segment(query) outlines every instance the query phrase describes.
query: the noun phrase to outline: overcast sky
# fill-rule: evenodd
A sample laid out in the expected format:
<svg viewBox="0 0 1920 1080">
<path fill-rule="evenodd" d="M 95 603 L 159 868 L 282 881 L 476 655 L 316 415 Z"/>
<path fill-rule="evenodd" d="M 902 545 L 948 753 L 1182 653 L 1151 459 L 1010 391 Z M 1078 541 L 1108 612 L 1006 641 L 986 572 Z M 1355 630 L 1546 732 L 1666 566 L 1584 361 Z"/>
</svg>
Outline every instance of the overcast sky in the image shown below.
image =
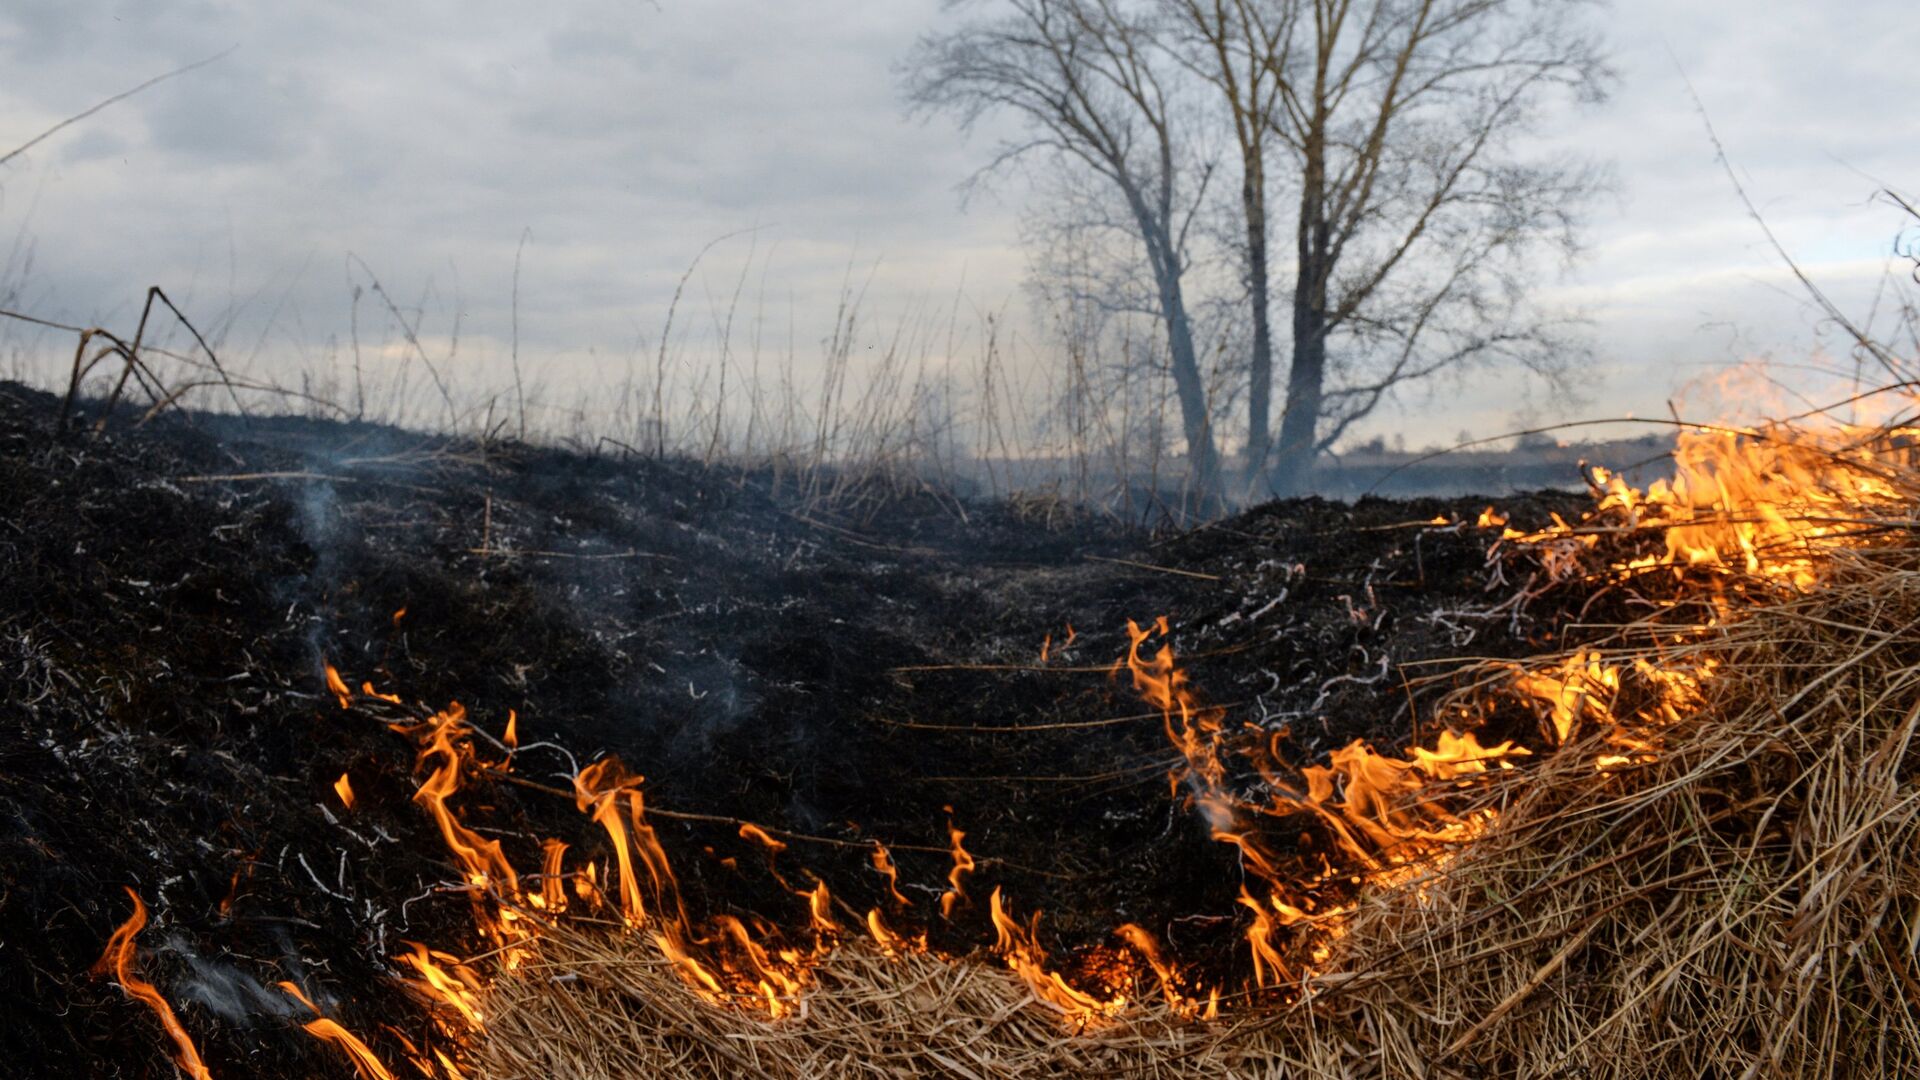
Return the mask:
<svg viewBox="0 0 1920 1080">
<path fill-rule="evenodd" d="M 0 153 L 132 82 L 233 47 L 224 59 L 99 113 L 0 169 L 0 228 L 32 238 L 35 256 L 24 303 L 46 317 L 79 322 L 127 320 L 147 284 L 163 284 L 198 311 L 242 310 L 229 350 L 311 359 L 346 331 L 355 255 L 400 296 L 463 312 L 463 356 L 496 357 L 509 332 L 514 248 L 528 230 L 519 304 L 523 354 L 549 384 L 585 379 L 654 334 L 678 276 L 708 240 L 757 227 L 719 246 L 691 287 L 703 312 L 708 292 L 725 295 L 749 250 L 769 256 L 768 290 L 794 309 L 803 341 L 825 336 L 842 276 L 879 264 L 868 306 L 880 318 L 964 293 L 983 309 L 1018 301 L 1026 260 L 1018 244 L 1018 190 L 963 203 L 955 187 L 992 151 L 991 133 L 963 141 L 947 122 L 906 118 L 893 71 L 916 37 L 948 20 L 936 0 L 661 0 L 657 2 L 322 2 L 11 0 L 0 6 Z M 1660 415 L 1683 382 L 1756 352 L 1791 364 L 1814 352 L 1817 327 L 1722 175 L 1681 75 L 1691 79 L 1767 221 L 1812 274 L 1850 309 L 1865 311 L 1901 219 L 1871 197 L 1879 186 L 1920 187 L 1920 142 L 1912 121 L 1920 27 L 1908 0 L 1850 0 L 1842 17 L 1831 4 L 1782 0 L 1620 0 L 1605 18 L 1622 84 L 1607 107 L 1575 117 L 1560 136 L 1615 167 L 1619 191 L 1593 208 L 1587 257 L 1569 279 L 1542 282 L 1557 299 L 1590 308 L 1606 368 L 1577 406 L 1528 399 L 1511 378 L 1488 377 L 1384 411 L 1366 432 L 1401 433 L 1415 445 L 1528 420 L 1626 412 Z"/>
</svg>

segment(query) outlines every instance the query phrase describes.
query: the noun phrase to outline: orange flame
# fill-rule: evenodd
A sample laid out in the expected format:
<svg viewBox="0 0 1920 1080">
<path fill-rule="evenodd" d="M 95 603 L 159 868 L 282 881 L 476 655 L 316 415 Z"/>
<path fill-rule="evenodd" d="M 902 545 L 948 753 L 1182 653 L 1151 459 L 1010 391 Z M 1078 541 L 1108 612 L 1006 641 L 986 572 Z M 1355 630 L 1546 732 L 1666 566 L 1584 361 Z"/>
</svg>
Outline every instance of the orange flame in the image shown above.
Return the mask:
<svg viewBox="0 0 1920 1080">
<path fill-rule="evenodd" d="M 974 871 L 975 862 L 972 856 L 961 844 L 966 834 L 949 822 L 949 828 L 953 866 L 948 877 L 950 888 L 939 897 L 942 917 L 950 919 L 955 902 L 965 897 L 963 878 Z"/>
<path fill-rule="evenodd" d="M 621 793 L 642 782 L 642 778 L 629 776 L 617 758 L 610 757 L 585 767 L 574 778 L 577 807 L 605 829 L 608 834 L 618 866 L 622 913 L 629 927 L 638 927 L 647 921 L 646 905 L 633 870 L 629 837 L 618 810 L 618 798 Z"/>
<path fill-rule="evenodd" d="M 866 923 L 871 937 L 888 956 L 898 956 L 908 950 L 909 946 L 907 941 L 884 924 L 879 908 L 871 908 L 866 917 Z M 919 946 L 924 950 L 924 939 Z"/>
<path fill-rule="evenodd" d="M 498 841 L 487 838 L 462 825 L 446 801 L 459 790 L 462 758 L 468 743 L 465 709 L 456 702 L 425 722 L 424 745 L 418 755 L 418 766 L 424 768 L 433 762 L 433 770 L 412 798 L 428 809 L 439 826 L 445 843 L 461 864 L 477 898 L 479 893 L 497 884 L 504 888 L 504 895 L 515 899 L 521 894 L 517 874 L 505 856 Z"/>
<path fill-rule="evenodd" d="M 1280 928 L 1308 920 L 1302 906 L 1323 884 L 1342 879 L 1392 881 L 1389 868 L 1440 855 L 1441 845 L 1468 840 L 1485 830 L 1491 812 L 1463 819 L 1449 813 L 1427 794 L 1429 785 L 1467 778 L 1528 752 L 1509 741 L 1483 748 L 1472 733 L 1441 732 L 1432 748 L 1414 747 L 1406 759 L 1380 753 L 1360 740 L 1332 752 L 1328 764 L 1292 768 L 1277 753 L 1276 740 L 1250 726 L 1239 733 L 1226 730 L 1223 710 L 1200 706 L 1165 642 L 1147 659 L 1141 648 L 1152 636 L 1169 634 L 1164 616 L 1148 631 L 1129 621 L 1130 649 L 1124 661 L 1141 696 L 1162 713 L 1165 736 L 1186 762 L 1173 776 L 1176 792 L 1184 782 L 1190 802 L 1204 813 L 1216 840 L 1237 846 L 1243 866 L 1269 885 L 1266 903 L 1243 889 L 1240 902 L 1253 916 L 1245 934 L 1258 987 L 1275 986 L 1292 978 L 1276 938 Z M 1300 814 L 1316 819 L 1362 875 L 1328 866 L 1318 871 L 1287 872 L 1278 853 L 1264 842 L 1256 824 Z M 1228 783 L 1228 755 L 1248 757 L 1266 786 L 1252 795 L 1239 793 Z M 1321 940 L 1341 933 L 1340 922 L 1315 918 L 1312 928 Z"/>
<path fill-rule="evenodd" d="M 771 836 L 763 828 L 751 823 L 742 823 L 739 828 L 738 834 L 741 838 L 753 841 L 762 845 L 770 852 L 777 853 L 787 848 L 787 844 Z"/>
<path fill-rule="evenodd" d="M 350 691 L 337 670 L 330 662 L 325 662 L 325 678 L 328 689 L 335 697 L 343 710 L 350 708 L 352 696 Z"/>
<path fill-rule="evenodd" d="M 344 806 L 350 810 L 354 807 L 355 796 L 347 773 L 343 772 L 333 785 L 333 787 Z"/>
<path fill-rule="evenodd" d="M 640 777 L 629 775 L 617 758 L 606 758 L 587 767 L 574 777 L 576 805 L 604 827 L 612 842 L 619 872 L 622 913 L 629 928 L 655 927 L 647 936 L 671 963 L 683 982 L 713 1004 L 756 1004 L 777 1018 L 791 1009 L 786 1000 L 802 990 L 803 958 L 797 953 L 782 950 L 776 958 L 735 918 L 720 915 L 709 923 L 718 932 L 699 934 L 689 917 L 665 852 L 646 817 Z M 822 933 L 838 930 L 831 918 L 829 893 L 824 882 L 806 894 L 815 925 Z M 629 811 L 623 820 L 617 808 L 623 795 Z M 764 830 L 742 828 L 743 838 Z"/>
<path fill-rule="evenodd" d="M 803 893 L 808 902 L 810 916 L 814 931 L 823 934 L 838 934 L 839 927 L 832 915 L 831 899 L 827 883 L 823 880 L 817 883 L 814 889 Z"/>
<path fill-rule="evenodd" d="M 417 943 L 406 943 L 412 951 L 398 958 L 416 970 L 422 978 L 408 984 L 430 1002 L 446 1006 L 463 1019 L 468 1028 L 475 1031 L 485 1030 L 484 1017 L 479 1004 L 484 987 L 477 974 L 450 955 Z"/>
<path fill-rule="evenodd" d="M 363 695 L 398 705 L 403 704 L 402 698 L 395 694 L 382 693 L 376 690 L 371 681 L 363 681 L 361 691 Z"/>
<path fill-rule="evenodd" d="M 1166 960 L 1158 941 L 1149 931 L 1135 923 L 1126 923 L 1117 928 L 1116 934 L 1144 959 L 1156 975 L 1166 1002 L 1178 1012 L 1191 1015 L 1198 1004 L 1182 996 L 1177 986 L 1178 975 L 1172 964 Z"/>
<path fill-rule="evenodd" d="M 563 858 L 568 845 L 556 838 L 548 838 L 543 843 L 543 862 L 541 880 L 541 893 L 529 897 L 530 902 L 538 900 L 537 905 L 550 914 L 558 915 L 567 909 L 567 900 L 564 887 Z"/>
<path fill-rule="evenodd" d="M 211 1076 L 204 1064 L 195 1045 L 169 1004 L 153 985 L 133 974 L 134 940 L 147 923 L 147 909 L 138 894 L 129 887 L 126 891 L 134 904 L 133 914 L 112 933 L 100 958 L 93 967 L 94 974 L 112 973 L 116 981 L 128 995 L 146 1004 L 156 1015 L 177 1049 L 175 1061 L 181 1070 L 194 1080 L 211 1080 Z"/>
<path fill-rule="evenodd" d="M 875 840 L 870 857 L 873 869 L 886 878 L 889 895 L 895 903 L 903 907 L 910 906 L 912 902 L 898 889 L 898 871 L 889 851 L 883 844 Z"/>
<path fill-rule="evenodd" d="M 318 1018 L 302 1025 L 304 1030 L 319 1039 L 337 1044 L 348 1056 L 361 1080 L 394 1080 L 392 1075 L 364 1042 L 333 1020 L 324 1016 L 319 1008 L 292 981 L 282 981 L 276 985 L 307 1007 Z"/>
<path fill-rule="evenodd" d="M 1128 1003 L 1124 994 L 1104 1001 L 1073 987 L 1057 972 L 1046 968 L 1047 953 L 1037 942 L 1038 911 L 1033 915 L 1028 925 L 1023 926 L 1012 918 L 1003 904 L 1000 887 L 996 886 L 990 896 L 989 908 L 997 937 L 995 949 L 1038 999 L 1082 1024 L 1118 1014 Z"/>
</svg>

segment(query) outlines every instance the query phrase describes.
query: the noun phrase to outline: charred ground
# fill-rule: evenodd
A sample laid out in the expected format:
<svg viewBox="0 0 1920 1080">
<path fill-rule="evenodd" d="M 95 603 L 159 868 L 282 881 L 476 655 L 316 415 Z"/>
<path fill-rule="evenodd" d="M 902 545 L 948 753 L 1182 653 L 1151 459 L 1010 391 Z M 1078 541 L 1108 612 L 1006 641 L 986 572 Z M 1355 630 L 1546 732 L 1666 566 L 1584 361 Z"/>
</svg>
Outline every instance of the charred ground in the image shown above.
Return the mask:
<svg viewBox="0 0 1920 1080">
<path fill-rule="evenodd" d="M 1063 951 L 1138 921 L 1193 956 L 1231 942 L 1240 874 L 1233 851 L 1168 794 L 1169 749 L 1159 721 L 1109 669 L 1126 650 L 1125 621 L 1167 616 L 1196 687 L 1235 717 L 1288 731 L 1288 752 L 1303 763 L 1357 736 L 1394 748 L 1410 738 L 1410 676 L 1425 659 L 1522 653 L 1540 624 L 1460 614 L 1488 606 L 1485 531 L 1430 520 L 1474 521 L 1485 499 L 1274 503 L 1194 531 L 1125 527 L 1044 498 L 977 504 L 903 487 L 827 505 L 780 473 L 514 445 L 475 445 L 364 425 L 175 414 L 135 432 L 119 417 L 100 435 L 55 433 L 56 400 L 18 385 L 0 385 L 0 872 L 0 1008 L 11 1064 L 23 1075 L 167 1076 L 162 1037 L 145 1010 L 87 971 L 137 889 L 155 915 L 141 942 L 145 972 L 176 1005 L 217 1075 L 267 1068 L 346 1076 L 342 1061 L 295 1028 L 296 1007 L 270 986 L 291 977 L 376 1046 L 419 1031 L 418 1013 L 387 973 L 402 938 L 457 951 L 474 943 L 463 897 L 434 887 L 457 876 L 413 795 L 412 747 L 366 713 L 342 710 L 322 684 L 322 660 L 411 702 L 466 704 L 480 728 L 497 735 L 518 712 L 517 783 L 490 782 L 456 798 L 468 823 L 500 836 L 517 864 L 537 865 L 538 837 L 559 836 L 587 856 L 603 841 L 559 790 L 578 764 L 614 752 L 647 778 L 648 804 L 692 904 L 793 925 L 804 908 L 778 884 L 823 878 L 854 911 L 885 902 L 864 841 L 888 843 L 913 908 L 898 918 L 956 953 L 991 939 L 983 897 L 998 883 Z M 979 861 L 966 904 L 944 923 L 932 902 L 946 884 L 949 819 Z M 1538 525 L 1584 501 L 1559 493 L 1499 500 L 1518 525 Z M 796 837 L 774 865 L 736 830 L 743 819 Z M 331 788 L 344 771 L 359 795 L 348 813 Z"/>
</svg>

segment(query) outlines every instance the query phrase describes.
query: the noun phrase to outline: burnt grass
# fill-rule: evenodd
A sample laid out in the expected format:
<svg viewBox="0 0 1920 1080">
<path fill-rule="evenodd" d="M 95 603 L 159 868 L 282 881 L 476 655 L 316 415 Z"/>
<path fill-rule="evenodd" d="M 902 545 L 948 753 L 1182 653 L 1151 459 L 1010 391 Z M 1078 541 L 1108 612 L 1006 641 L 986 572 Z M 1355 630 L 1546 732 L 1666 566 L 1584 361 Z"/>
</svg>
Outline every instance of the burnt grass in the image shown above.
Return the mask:
<svg viewBox="0 0 1920 1080">
<path fill-rule="evenodd" d="M 804 905 L 780 885 L 827 880 L 849 926 L 872 905 L 958 954 L 992 941 L 985 897 L 1000 884 L 1020 915 L 1043 909 L 1042 935 L 1063 961 L 1128 920 L 1151 928 L 1190 961 L 1237 963 L 1239 864 L 1169 789 L 1170 751 L 1159 720 L 1110 668 L 1127 650 L 1126 621 L 1169 617 L 1173 644 L 1203 697 L 1277 731 L 1298 763 L 1359 737 L 1396 749 L 1411 736 L 1405 666 L 1442 657 L 1525 653 L 1545 624 L 1474 621 L 1471 641 L 1445 612 L 1489 605 L 1485 531 L 1420 524 L 1440 515 L 1471 522 L 1488 500 L 1279 501 L 1197 530 L 1124 526 L 1045 497 L 974 503 L 904 487 L 825 506 L 778 473 L 510 444 L 482 446 L 363 424 L 171 414 L 141 429 L 82 407 L 75 433 L 56 433 L 57 399 L 15 384 L 0 384 L 0 1029 L 8 1076 L 172 1076 L 167 1040 L 147 1009 L 89 970 L 138 891 L 152 912 L 138 967 L 173 1004 L 217 1075 L 352 1076 L 343 1056 L 298 1030 L 308 1015 L 272 985 L 289 978 L 397 1065 L 399 1034 L 427 1040 L 426 1017 L 391 974 L 403 940 L 477 952 L 467 900 L 428 816 L 414 803 L 413 747 L 368 709 L 343 710 L 323 687 L 322 662 L 429 709 L 458 700 L 494 736 L 518 713 L 517 778 L 564 790 L 575 766 L 612 752 L 646 778 L 647 804 L 692 908 L 804 926 Z M 537 870 L 540 837 L 562 837 L 575 860 L 606 855 L 605 837 L 566 799 L 535 786 L 483 780 L 454 799 L 465 821 L 501 839 L 518 867 Z M 951 819 L 980 863 L 951 924 L 938 918 Z M 1522 526 L 1579 510 L 1581 497 L 1554 493 L 1497 500 Z M 889 907 L 864 843 L 890 844 L 911 909 Z M 794 839 L 775 862 L 738 835 L 738 820 L 838 843 Z M 331 785 L 345 771 L 358 798 L 344 810 Z"/>
</svg>

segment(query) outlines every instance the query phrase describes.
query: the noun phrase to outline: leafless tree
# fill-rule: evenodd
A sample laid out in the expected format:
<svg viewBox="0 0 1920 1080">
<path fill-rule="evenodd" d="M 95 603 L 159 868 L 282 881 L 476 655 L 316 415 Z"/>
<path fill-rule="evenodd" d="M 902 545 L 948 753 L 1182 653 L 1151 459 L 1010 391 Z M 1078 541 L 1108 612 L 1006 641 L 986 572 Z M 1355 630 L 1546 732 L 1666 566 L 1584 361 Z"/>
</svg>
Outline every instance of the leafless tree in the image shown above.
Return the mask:
<svg viewBox="0 0 1920 1080">
<path fill-rule="evenodd" d="M 1400 385 L 1475 361 L 1503 358 L 1551 372 L 1572 346 L 1567 322 L 1534 311 L 1525 288 L 1544 248 L 1575 249 L 1575 211 L 1600 180 L 1600 172 L 1574 157 L 1527 160 L 1516 144 L 1558 100 L 1599 101 L 1611 77 L 1578 0 L 1253 0 L 1206 5 L 1200 25 L 1222 27 L 1245 48 L 1265 49 L 1279 104 L 1265 115 L 1270 132 L 1284 149 L 1298 186 L 1291 361 L 1276 471 L 1277 485 L 1294 490 L 1314 458 Z"/>
<path fill-rule="evenodd" d="M 1502 359 L 1557 378 L 1576 368 L 1583 353 L 1571 320 L 1538 311 L 1527 288 L 1548 253 L 1571 254 L 1577 246 L 1576 213 L 1602 174 L 1574 156 L 1527 155 L 1525 139 L 1560 102 L 1598 102 L 1611 78 L 1584 17 L 1593 0 L 1002 0 L 958 29 L 922 39 L 908 70 L 909 97 L 920 108 L 953 110 L 967 126 L 992 112 L 1023 119 L 1029 139 L 1005 146 L 988 169 L 1045 150 L 1095 179 L 1061 204 L 1070 243 L 1108 242 L 1118 227 L 1145 252 L 1146 275 L 1121 261 L 1093 283 L 1127 311 L 1144 295 L 1166 329 L 1172 371 L 1196 475 L 1209 490 L 1217 480 L 1215 409 L 1195 346 L 1194 312 L 1219 299 L 1193 292 L 1191 231 L 1202 210 L 1210 168 L 1193 146 L 1225 132 L 1238 152 L 1241 180 L 1233 230 L 1246 296 L 1247 465 L 1259 477 L 1270 457 L 1274 339 L 1270 316 L 1275 269 L 1268 237 L 1292 210 L 1291 360 L 1271 482 L 1277 490 L 1299 490 L 1315 458 L 1398 389 L 1473 364 Z M 985 0 L 949 0 L 949 7 L 985 7 Z"/>
<path fill-rule="evenodd" d="M 1262 469 L 1270 450 L 1272 359 L 1270 238 L 1267 167 L 1273 118 L 1278 114 L 1285 74 L 1290 68 L 1301 4 L 1249 0 L 1161 0 L 1168 13 L 1174 56 L 1208 88 L 1228 114 L 1241 168 L 1239 218 L 1244 230 L 1243 261 L 1250 319 L 1250 353 L 1247 370 L 1248 420 L 1246 457 L 1249 471 Z"/>
<path fill-rule="evenodd" d="M 1149 6 L 1116 0 L 1004 0 L 994 14 L 977 14 L 959 27 L 921 39 L 904 69 L 908 99 L 917 109 L 950 111 L 968 128 L 989 114 L 1010 113 L 1022 122 L 1026 138 L 1002 147 L 986 172 L 1038 151 L 1094 175 L 1118 196 L 1151 273 L 1153 303 L 1165 333 L 1194 485 L 1205 494 L 1219 489 L 1218 453 L 1183 280 L 1189 266 L 1188 238 L 1204 194 L 1207 169 L 1195 162 L 1175 83 L 1183 74 L 1161 47 L 1162 28 Z M 947 0 L 949 9 L 982 7 L 976 0 Z"/>
</svg>

